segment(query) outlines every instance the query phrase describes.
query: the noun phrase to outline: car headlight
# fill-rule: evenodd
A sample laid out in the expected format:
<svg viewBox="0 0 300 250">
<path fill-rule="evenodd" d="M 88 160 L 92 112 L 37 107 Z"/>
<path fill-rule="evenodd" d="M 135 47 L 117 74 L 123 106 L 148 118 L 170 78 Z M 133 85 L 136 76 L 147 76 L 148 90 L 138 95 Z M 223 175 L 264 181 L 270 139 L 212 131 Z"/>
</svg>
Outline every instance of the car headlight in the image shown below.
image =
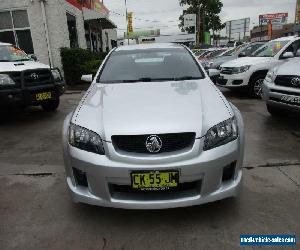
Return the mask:
<svg viewBox="0 0 300 250">
<path fill-rule="evenodd" d="M 63 79 L 61 75 L 59 70 L 57 69 L 51 69 L 51 72 L 53 76 L 55 82 L 59 82 L 63 81 Z"/>
<path fill-rule="evenodd" d="M 277 76 L 277 73 L 278 69 L 276 68 L 272 69 L 267 73 L 267 75 L 265 79 L 267 82 L 272 83 L 274 82 Z"/>
<path fill-rule="evenodd" d="M 249 70 L 251 66 L 249 65 L 244 66 L 235 68 L 234 67 L 232 73 L 235 74 L 237 74 L 245 72 Z"/>
<path fill-rule="evenodd" d="M 86 151 L 96 153 L 102 155 L 106 154 L 105 153 L 102 140 L 100 136 L 96 133 L 94 132 L 79 126 L 72 124 L 70 124 L 69 129 L 69 144 L 73 146 Z"/>
<path fill-rule="evenodd" d="M 13 79 L 11 79 L 9 75 L 5 74 L 0 74 L 0 86 L 8 86 L 15 85 L 15 81 L 14 83 Z"/>
<path fill-rule="evenodd" d="M 236 117 L 234 117 L 220 123 L 209 129 L 205 136 L 204 145 L 204 151 L 223 145 L 230 142 L 234 140 L 238 137 L 238 133 L 237 122 L 235 118 Z"/>
</svg>

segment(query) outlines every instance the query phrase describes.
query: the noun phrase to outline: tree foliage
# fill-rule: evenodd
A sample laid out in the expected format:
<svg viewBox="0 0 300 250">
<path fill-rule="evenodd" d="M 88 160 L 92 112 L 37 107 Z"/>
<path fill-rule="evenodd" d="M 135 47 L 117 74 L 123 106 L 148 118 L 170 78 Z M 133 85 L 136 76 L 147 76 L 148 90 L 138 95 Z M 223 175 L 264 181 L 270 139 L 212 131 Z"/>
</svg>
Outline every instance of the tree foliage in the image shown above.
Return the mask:
<svg viewBox="0 0 300 250">
<path fill-rule="evenodd" d="M 186 10 L 185 11 L 184 9 L 182 14 L 179 18 L 180 22 L 179 27 L 180 27 L 182 31 L 186 31 L 189 33 L 194 33 L 194 27 L 184 28 L 184 18 L 183 18 L 185 14 L 197 14 L 197 20 L 199 17 L 199 13 L 201 13 L 201 17 L 200 15 L 202 22 L 204 19 L 204 31 L 214 30 L 215 31 L 223 29 L 225 25 L 221 23 L 220 17 L 219 15 L 222 9 L 223 5 L 223 3 L 219 0 L 179 0 L 180 5 L 183 6 L 188 6 Z"/>
</svg>

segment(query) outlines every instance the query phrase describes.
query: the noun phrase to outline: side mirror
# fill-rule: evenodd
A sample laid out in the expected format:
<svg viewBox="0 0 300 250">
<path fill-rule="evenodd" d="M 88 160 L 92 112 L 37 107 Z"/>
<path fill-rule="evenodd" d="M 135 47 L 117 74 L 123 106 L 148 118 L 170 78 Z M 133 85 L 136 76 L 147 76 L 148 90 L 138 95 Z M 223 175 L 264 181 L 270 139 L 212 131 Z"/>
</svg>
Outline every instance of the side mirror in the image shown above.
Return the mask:
<svg viewBox="0 0 300 250">
<path fill-rule="evenodd" d="M 32 60 L 33 59 L 35 61 L 37 61 L 38 60 L 36 56 L 36 55 L 33 54 L 30 56 Z"/>
<path fill-rule="evenodd" d="M 241 57 L 246 57 L 246 54 L 243 52 L 242 52 L 238 55 L 239 59 Z"/>
<path fill-rule="evenodd" d="M 208 76 L 211 77 L 215 77 L 220 75 L 220 71 L 216 69 L 208 69 Z"/>
<path fill-rule="evenodd" d="M 87 82 L 91 83 L 93 80 L 93 75 L 91 74 L 87 75 L 82 75 L 81 80 Z"/>
<path fill-rule="evenodd" d="M 294 56 L 295 55 L 291 52 L 285 52 L 282 56 L 283 59 L 293 58 Z"/>
</svg>

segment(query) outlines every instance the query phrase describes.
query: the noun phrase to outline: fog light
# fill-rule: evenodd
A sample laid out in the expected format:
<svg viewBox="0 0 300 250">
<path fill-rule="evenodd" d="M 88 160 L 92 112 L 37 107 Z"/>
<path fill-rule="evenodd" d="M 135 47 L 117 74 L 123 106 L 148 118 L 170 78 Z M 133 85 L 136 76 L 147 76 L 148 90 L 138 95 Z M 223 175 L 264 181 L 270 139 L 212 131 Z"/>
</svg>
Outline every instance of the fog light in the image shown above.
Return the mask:
<svg viewBox="0 0 300 250">
<path fill-rule="evenodd" d="M 235 169 L 236 162 L 233 163 L 223 168 L 222 182 L 232 180 L 234 179 Z"/>
<path fill-rule="evenodd" d="M 76 184 L 81 186 L 88 187 L 87 176 L 86 178 L 86 173 L 78 169 L 74 168 L 73 167 L 73 172 Z"/>
</svg>

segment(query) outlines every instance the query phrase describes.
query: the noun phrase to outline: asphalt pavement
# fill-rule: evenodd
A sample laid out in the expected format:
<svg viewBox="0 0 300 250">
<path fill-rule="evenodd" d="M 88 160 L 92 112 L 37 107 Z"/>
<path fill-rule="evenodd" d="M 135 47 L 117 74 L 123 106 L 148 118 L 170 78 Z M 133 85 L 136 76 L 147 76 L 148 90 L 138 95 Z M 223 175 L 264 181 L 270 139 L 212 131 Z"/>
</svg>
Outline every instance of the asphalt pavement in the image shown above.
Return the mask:
<svg viewBox="0 0 300 250">
<path fill-rule="evenodd" d="M 59 110 L 53 113 L 46 113 L 36 106 L 25 110 L 8 110 L 0 116 L 0 249 L 147 249 L 239 249 L 239 234 L 296 234 L 299 248 L 300 226 L 300 135 L 299 117 L 289 115 L 280 119 L 271 117 L 267 112 L 265 105 L 262 101 L 249 99 L 241 94 L 224 91 L 225 95 L 242 111 L 246 129 L 246 145 L 243 186 L 239 197 L 194 207 L 164 210 L 147 211 L 104 208 L 81 204 L 73 204 L 67 190 L 64 172 L 61 141 L 61 129 L 64 117 L 74 109 L 83 94 L 79 91 L 73 91 L 63 96 Z"/>
</svg>

